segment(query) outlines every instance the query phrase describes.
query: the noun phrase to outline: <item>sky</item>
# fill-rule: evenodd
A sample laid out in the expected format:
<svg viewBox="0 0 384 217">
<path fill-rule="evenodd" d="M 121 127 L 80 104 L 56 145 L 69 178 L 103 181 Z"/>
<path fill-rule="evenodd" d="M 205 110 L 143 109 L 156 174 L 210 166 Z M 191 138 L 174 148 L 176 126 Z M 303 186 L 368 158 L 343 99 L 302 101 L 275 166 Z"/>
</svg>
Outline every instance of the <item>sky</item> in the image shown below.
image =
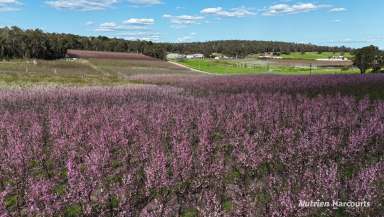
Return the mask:
<svg viewBox="0 0 384 217">
<path fill-rule="evenodd" d="M 47 32 L 70 33 L 88 36 L 96 36 L 100 35 L 131 40 L 149 40 L 157 42 L 184 42 L 218 40 L 230 40 L 234 39 L 280 41 L 337 46 L 360 47 L 372 44 L 384 49 L 384 0 L 378 0 L 265 0 L 0 0 L 0 26 L 17 26 L 24 29 L 38 28 Z"/>
</svg>

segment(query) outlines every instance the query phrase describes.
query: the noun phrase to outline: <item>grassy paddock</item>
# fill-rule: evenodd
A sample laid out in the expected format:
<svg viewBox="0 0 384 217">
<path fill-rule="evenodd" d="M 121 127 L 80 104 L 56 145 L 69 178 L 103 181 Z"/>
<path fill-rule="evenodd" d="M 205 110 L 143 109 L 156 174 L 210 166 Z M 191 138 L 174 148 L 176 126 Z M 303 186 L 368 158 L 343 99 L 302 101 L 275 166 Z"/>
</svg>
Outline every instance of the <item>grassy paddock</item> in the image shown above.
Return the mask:
<svg viewBox="0 0 384 217">
<path fill-rule="evenodd" d="M 45 85 L 97 85 L 114 84 L 122 82 L 116 74 L 109 73 L 105 73 L 93 67 L 88 61 L 84 60 L 72 62 L 68 62 L 63 60 L 59 60 L 49 61 L 39 60 L 35 62 L 28 60 L 11 60 L 13 61 L 0 62 L 0 83 L 4 86 L 22 86 Z"/>
<path fill-rule="evenodd" d="M 71 61 L 59 60 L 54 60 L 50 61 L 40 60 L 35 61 L 31 60 L 20 60 L 0 61 L 0 87 L 24 86 L 57 85 L 73 86 L 106 85 L 118 85 L 130 83 L 130 77 L 134 75 L 149 74 L 178 74 L 194 73 L 191 71 L 162 61 L 130 60 L 113 60 L 95 59 Z"/>
<path fill-rule="evenodd" d="M 298 75 L 321 74 L 355 74 L 360 72 L 356 69 L 345 69 L 347 70 L 339 69 L 320 68 L 300 67 L 279 66 L 271 65 L 240 65 L 234 62 L 205 59 L 203 60 L 184 60 L 180 62 L 182 64 L 191 68 L 212 73 L 219 74 L 271 74 L 294 75 Z"/>
</svg>

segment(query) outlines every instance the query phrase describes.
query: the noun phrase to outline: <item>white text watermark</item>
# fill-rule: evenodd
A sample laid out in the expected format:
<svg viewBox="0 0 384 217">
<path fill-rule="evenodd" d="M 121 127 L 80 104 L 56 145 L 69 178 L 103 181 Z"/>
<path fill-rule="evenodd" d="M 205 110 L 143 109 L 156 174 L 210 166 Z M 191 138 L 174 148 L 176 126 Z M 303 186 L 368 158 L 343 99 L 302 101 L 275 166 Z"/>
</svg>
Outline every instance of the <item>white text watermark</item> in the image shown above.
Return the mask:
<svg viewBox="0 0 384 217">
<path fill-rule="evenodd" d="M 341 207 L 348 208 L 354 208 L 365 207 L 369 207 L 371 206 L 370 202 L 364 201 L 339 201 L 335 200 L 331 201 L 319 201 L 321 200 L 313 201 L 308 201 L 300 200 L 299 203 L 299 207 L 316 208 L 324 208 L 322 207 L 329 208 L 343 208 Z"/>
</svg>

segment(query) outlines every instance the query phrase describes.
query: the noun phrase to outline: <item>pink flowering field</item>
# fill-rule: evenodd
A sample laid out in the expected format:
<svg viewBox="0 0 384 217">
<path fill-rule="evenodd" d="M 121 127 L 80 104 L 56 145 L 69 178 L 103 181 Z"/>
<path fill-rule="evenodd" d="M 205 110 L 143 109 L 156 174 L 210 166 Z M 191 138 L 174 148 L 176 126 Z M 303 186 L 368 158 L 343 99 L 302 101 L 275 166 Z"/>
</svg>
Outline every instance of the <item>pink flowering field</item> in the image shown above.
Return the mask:
<svg viewBox="0 0 384 217">
<path fill-rule="evenodd" d="M 199 76 L 186 77 L 168 76 L 137 77 L 135 81 L 153 84 L 130 87 L 39 88 L 0 91 L 0 217 L 27 216 L 86 216 L 169 217 L 186 216 L 218 217 L 247 216 L 251 217 L 330 216 L 382 216 L 384 212 L 384 75 L 351 76 L 302 76 L 249 76 L 227 77 Z M 369 207 L 299 207 L 300 201 L 369 201 Z"/>
</svg>

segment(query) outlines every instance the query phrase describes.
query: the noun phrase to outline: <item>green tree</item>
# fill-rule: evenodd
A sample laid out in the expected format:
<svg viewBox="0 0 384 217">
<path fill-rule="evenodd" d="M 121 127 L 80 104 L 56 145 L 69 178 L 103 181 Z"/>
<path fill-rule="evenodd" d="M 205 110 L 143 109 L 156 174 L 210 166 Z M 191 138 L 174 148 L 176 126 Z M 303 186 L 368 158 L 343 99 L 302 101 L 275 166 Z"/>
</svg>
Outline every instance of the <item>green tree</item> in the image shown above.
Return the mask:
<svg viewBox="0 0 384 217">
<path fill-rule="evenodd" d="M 378 68 L 380 64 L 378 64 L 379 58 L 380 60 L 381 53 L 378 47 L 372 45 L 370 46 L 361 48 L 354 51 L 353 53 L 355 57 L 353 61 L 355 66 L 359 68 L 361 73 L 362 74 L 367 73 L 365 72 L 369 69 L 377 70 L 377 68 Z M 380 68 L 378 70 L 380 70 L 381 66 Z"/>
</svg>

